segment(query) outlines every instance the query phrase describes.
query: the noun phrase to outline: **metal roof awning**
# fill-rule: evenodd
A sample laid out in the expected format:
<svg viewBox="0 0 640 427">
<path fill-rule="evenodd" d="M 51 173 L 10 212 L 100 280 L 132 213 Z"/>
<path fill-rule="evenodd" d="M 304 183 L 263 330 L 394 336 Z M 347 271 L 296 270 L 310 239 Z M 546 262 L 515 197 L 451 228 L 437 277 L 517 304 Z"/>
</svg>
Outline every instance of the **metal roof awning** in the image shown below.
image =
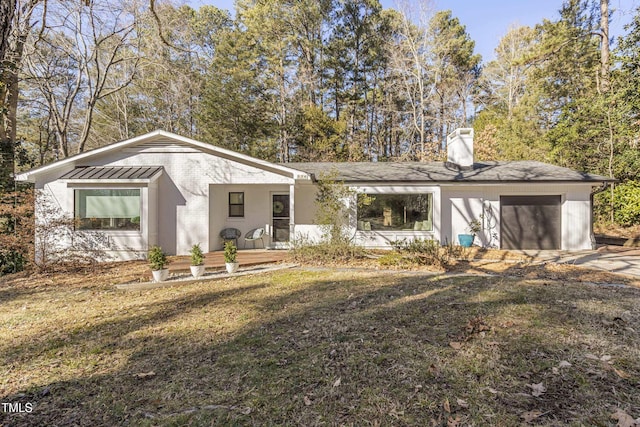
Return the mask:
<svg viewBox="0 0 640 427">
<path fill-rule="evenodd" d="M 77 167 L 61 176 L 59 179 L 76 182 L 120 182 L 124 183 L 129 182 L 148 182 L 157 178 L 163 171 L 163 166 L 145 166 L 115 167 L 88 166 L 86 167 Z"/>
</svg>

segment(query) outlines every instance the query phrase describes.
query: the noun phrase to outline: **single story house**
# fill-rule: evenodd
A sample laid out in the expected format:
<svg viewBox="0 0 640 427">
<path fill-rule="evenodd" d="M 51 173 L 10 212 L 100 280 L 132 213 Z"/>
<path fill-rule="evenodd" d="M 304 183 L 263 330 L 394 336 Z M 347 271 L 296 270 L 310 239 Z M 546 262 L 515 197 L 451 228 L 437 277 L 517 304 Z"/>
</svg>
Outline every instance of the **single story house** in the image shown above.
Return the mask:
<svg viewBox="0 0 640 427">
<path fill-rule="evenodd" d="M 314 223 L 316 182 L 323 172 L 330 172 L 358 193 L 352 197 L 348 230 L 355 242 L 366 247 L 384 248 L 399 239 L 432 238 L 444 244 L 457 242 L 457 235 L 465 232 L 472 220 L 479 220 L 481 227 L 474 244 L 509 249 L 547 249 L 580 250 L 592 248 L 592 194 L 612 182 L 609 178 L 533 161 L 495 162 L 473 162 L 473 129 L 458 129 L 448 137 L 448 162 L 298 163 L 276 164 L 160 130 L 70 157 L 17 175 L 17 180 L 34 183 L 37 192 L 36 219 L 42 225 L 56 215 L 74 218 L 72 230 L 54 243 L 58 248 L 73 247 L 74 240 L 92 239 L 91 249 L 110 259 L 143 258 L 151 245 L 160 245 L 168 254 L 187 254 L 193 244 L 200 243 L 206 252 L 222 248 L 221 229 L 230 228 L 240 229 L 239 247 L 244 247 L 243 234 L 254 228 L 265 228 L 265 245 L 270 248 L 287 248 L 292 240 L 302 237 L 314 239 L 321 235 L 321 228 Z"/>
</svg>

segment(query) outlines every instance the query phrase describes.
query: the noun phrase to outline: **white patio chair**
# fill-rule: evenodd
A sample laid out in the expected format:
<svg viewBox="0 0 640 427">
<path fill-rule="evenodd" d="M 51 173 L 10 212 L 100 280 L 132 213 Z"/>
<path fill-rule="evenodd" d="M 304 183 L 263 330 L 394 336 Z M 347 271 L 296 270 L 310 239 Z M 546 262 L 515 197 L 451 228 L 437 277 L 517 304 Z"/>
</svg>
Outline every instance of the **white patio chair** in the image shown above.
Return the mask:
<svg viewBox="0 0 640 427">
<path fill-rule="evenodd" d="M 262 243 L 263 248 L 265 247 L 263 239 L 265 233 L 264 228 L 255 228 L 246 233 L 244 237 L 245 238 L 245 242 L 244 246 L 246 249 L 247 242 L 250 241 L 253 243 L 253 248 L 255 248 L 256 242 L 259 239 Z"/>
</svg>

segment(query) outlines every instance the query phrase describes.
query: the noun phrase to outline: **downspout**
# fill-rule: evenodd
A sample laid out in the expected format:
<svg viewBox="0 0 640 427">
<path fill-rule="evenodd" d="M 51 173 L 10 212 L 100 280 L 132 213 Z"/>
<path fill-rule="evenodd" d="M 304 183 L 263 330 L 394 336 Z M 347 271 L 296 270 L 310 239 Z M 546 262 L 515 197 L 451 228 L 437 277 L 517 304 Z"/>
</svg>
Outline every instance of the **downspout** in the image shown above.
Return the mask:
<svg viewBox="0 0 640 427">
<path fill-rule="evenodd" d="M 594 222 L 594 196 L 605 191 L 609 186 L 611 182 L 603 182 L 599 187 L 591 191 L 590 196 L 590 236 L 592 248 L 594 251 L 596 248 L 596 244 L 594 232 L 593 228 Z"/>
</svg>

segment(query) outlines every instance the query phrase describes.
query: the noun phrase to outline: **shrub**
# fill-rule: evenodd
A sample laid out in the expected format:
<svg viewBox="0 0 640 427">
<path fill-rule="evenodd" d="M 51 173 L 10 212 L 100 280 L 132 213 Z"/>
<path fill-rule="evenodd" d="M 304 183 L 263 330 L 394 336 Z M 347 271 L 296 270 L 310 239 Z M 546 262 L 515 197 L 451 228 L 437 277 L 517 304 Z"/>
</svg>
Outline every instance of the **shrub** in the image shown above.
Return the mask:
<svg viewBox="0 0 640 427">
<path fill-rule="evenodd" d="M 361 247 L 355 245 L 348 241 L 336 242 L 325 241 L 318 243 L 311 243 L 306 241 L 302 242 L 298 239 L 291 250 L 291 254 L 294 260 L 300 262 L 314 264 L 321 264 L 335 262 L 347 262 L 351 260 L 363 258 L 365 255 L 365 250 Z"/>
<path fill-rule="evenodd" d="M 624 226 L 631 226 L 640 224 L 640 181 L 630 181 L 614 187 L 614 221 L 618 224 Z"/>
<path fill-rule="evenodd" d="M 382 266 L 388 267 L 390 266 L 397 267 L 406 266 L 412 262 L 400 253 L 396 251 L 391 251 L 381 256 L 378 260 L 378 263 Z"/>
<path fill-rule="evenodd" d="M 9 274 L 24 270 L 33 258 L 34 219 L 33 215 L 34 207 L 34 193 L 32 189 L 28 188 L 14 192 L 4 193 L 0 192 L 0 274 Z"/>
<path fill-rule="evenodd" d="M 164 269 L 164 268 L 169 262 L 166 257 L 166 255 L 163 251 L 160 246 L 153 246 L 149 251 L 148 258 L 150 265 L 151 269 L 155 271 Z"/>
<path fill-rule="evenodd" d="M 196 244 L 192 246 L 190 253 L 191 261 L 191 265 L 196 266 L 202 265 L 204 261 L 204 255 L 200 246 L 200 244 Z"/>
<path fill-rule="evenodd" d="M 351 240 L 348 230 L 349 228 L 349 215 L 350 205 L 355 199 L 356 192 L 337 179 L 338 175 L 338 171 L 334 169 L 328 172 L 321 173 L 318 178 L 316 184 L 317 188 L 315 202 L 316 211 L 315 222 L 322 228 L 322 237 L 323 243 L 337 244 L 338 246 L 342 246 Z"/>
<path fill-rule="evenodd" d="M 396 265 L 400 266 L 405 264 L 428 265 L 443 268 L 450 264 L 451 260 L 460 256 L 460 249 L 453 245 L 449 245 L 442 247 L 439 242 L 431 239 L 414 239 L 409 241 L 405 239 L 390 242 L 395 252 L 381 259 L 381 265 Z M 395 264 L 390 263 L 395 262 Z"/>
<path fill-rule="evenodd" d="M 237 262 L 237 249 L 235 245 L 232 241 L 227 241 L 226 243 L 225 241 L 224 252 L 223 256 L 224 254 L 225 263 L 233 263 Z"/>
<path fill-rule="evenodd" d="M 27 260 L 25 256 L 17 250 L 13 249 L 11 250 L 6 250 L 0 251 L 0 276 L 6 274 L 10 274 L 22 271 L 25 267 Z"/>
<path fill-rule="evenodd" d="M 609 189 L 601 193 L 596 196 L 595 210 L 599 222 L 609 223 L 612 219 L 615 224 L 625 227 L 628 227 L 640 224 L 640 181 L 627 181 L 627 182 L 616 185 L 613 192 L 613 204 L 611 197 L 611 190 Z M 613 218 L 610 212 L 613 206 Z"/>
</svg>

